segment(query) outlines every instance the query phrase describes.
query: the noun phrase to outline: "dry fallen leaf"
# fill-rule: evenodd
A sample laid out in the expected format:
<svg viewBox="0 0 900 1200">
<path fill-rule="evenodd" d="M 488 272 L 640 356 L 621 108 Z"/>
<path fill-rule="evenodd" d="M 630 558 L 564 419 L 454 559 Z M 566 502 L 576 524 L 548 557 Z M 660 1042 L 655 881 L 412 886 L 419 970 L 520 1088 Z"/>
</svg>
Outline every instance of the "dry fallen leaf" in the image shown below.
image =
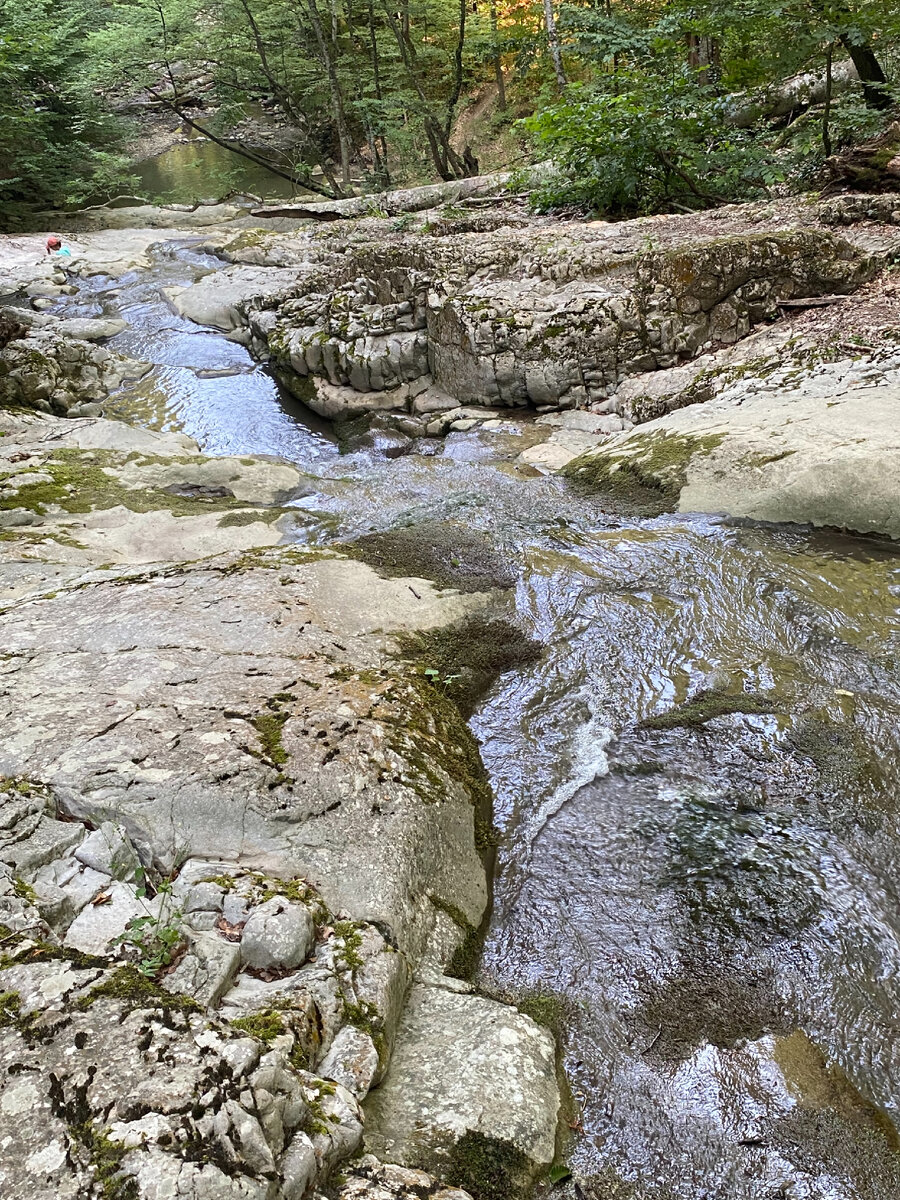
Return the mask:
<svg viewBox="0 0 900 1200">
<path fill-rule="evenodd" d="M 228 922 L 224 917 L 220 915 L 216 923 L 216 928 L 226 940 L 233 942 L 237 942 L 241 940 L 242 933 L 245 922 L 232 923 Z"/>
</svg>

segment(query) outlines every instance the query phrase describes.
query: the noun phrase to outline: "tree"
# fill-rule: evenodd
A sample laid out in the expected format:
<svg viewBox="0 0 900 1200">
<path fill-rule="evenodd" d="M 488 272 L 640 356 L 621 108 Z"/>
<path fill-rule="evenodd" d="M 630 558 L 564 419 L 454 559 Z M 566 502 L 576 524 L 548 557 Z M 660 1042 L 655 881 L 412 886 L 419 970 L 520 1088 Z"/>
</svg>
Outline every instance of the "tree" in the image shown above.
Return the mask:
<svg viewBox="0 0 900 1200">
<path fill-rule="evenodd" d="M 88 5 L 65 0 L 50 5 L 49 0 L 0 0 L 0 208 L 7 223 L 26 207 L 81 201 L 127 179 L 126 159 L 116 151 L 122 144 L 124 131 L 87 85 L 83 74 L 85 38 L 95 19 Z"/>
</svg>

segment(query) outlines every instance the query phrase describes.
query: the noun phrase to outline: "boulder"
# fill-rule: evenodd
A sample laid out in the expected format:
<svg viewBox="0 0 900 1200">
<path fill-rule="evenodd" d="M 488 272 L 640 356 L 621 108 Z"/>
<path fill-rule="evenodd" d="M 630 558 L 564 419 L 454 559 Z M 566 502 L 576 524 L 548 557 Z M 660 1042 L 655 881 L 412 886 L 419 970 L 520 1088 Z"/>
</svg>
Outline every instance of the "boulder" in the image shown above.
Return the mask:
<svg viewBox="0 0 900 1200">
<path fill-rule="evenodd" d="M 60 320 L 55 326 L 56 331 L 63 336 L 85 341 L 97 341 L 109 339 L 124 331 L 128 326 L 124 320 L 112 318 L 66 318 Z"/>
<path fill-rule="evenodd" d="M 251 912 L 244 926 L 240 947 L 241 960 L 247 966 L 259 969 L 291 970 L 302 964 L 308 956 L 315 939 L 315 922 L 306 907 L 291 903 L 283 897 L 274 896 Z"/>
<path fill-rule="evenodd" d="M 296 284 L 299 272 L 291 269 L 265 269 L 244 266 L 211 273 L 187 288 L 169 293 L 173 305 L 182 316 L 201 325 L 208 326 L 230 333 L 240 328 L 243 322 L 239 306 L 255 297 L 267 292 L 278 291 Z"/>
<path fill-rule="evenodd" d="M 439 986 L 414 985 L 404 1014 L 390 1070 L 380 1088 L 370 1094 L 366 1103 L 366 1147 L 378 1157 L 439 1174 L 458 1158 L 453 1149 L 465 1140 L 496 1149 L 498 1170 L 502 1175 L 505 1163 L 513 1165 L 513 1175 L 534 1173 L 549 1166 L 554 1156 L 559 1104 L 554 1037 L 517 1010 L 477 995 L 454 992 Z"/>
<path fill-rule="evenodd" d="M 681 511 L 720 513 L 759 520 L 829 526 L 900 538 L 900 502 L 896 485 L 897 464 L 900 459 L 900 370 L 889 371 L 887 379 L 876 367 L 866 380 L 866 368 L 845 362 L 806 377 L 792 386 L 746 377 L 708 403 L 680 409 L 615 438 L 568 463 L 563 472 L 572 479 L 603 492 L 621 493 L 633 484 L 658 495 L 661 506 Z"/>
</svg>

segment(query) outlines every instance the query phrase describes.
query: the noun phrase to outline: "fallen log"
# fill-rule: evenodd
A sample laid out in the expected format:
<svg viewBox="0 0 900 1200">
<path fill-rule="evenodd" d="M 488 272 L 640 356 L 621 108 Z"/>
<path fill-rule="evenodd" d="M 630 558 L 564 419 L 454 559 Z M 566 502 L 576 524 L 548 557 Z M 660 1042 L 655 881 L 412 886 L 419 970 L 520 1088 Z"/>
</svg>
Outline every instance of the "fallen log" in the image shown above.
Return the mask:
<svg viewBox="0 0 900 1200">
<path fill-rule="evenodd" d="M 726 99 L 726 109 L 728 122 L 740 128 L 749 128 L 761 120 L 775 121 L 800 112 L 825 100 L 827 86 L 825 71 L 802 73 L 762 91 L 754 93 L 734 93 Z M 835 63 L 832 72 L 832 91 L 835 95 L 860 82 L 855 65 L 848 59 Z"/>
<path fill-rule="evenodd" d="M 830 296 L 812 297 L 784 300 L 777 301 L 778 307 L 785 308 L 809 308 L 830 306 L 836 304 L 846 301 L 849 297 L 845 295 L 828 295 Z"/>
<path fill-rule="evenodd" d="M 252 216 L 266 218 L 290 217 L 327 221 L 358 218 L 370 215 L 382 215 L 393 216 L 401 213 L 421 211 L 491 193 L 501 192 L 511 178 L 511 173 L 502 172 L 441 183 L 341 199 L 265 206 L 252 210 Z"/>
</svg>

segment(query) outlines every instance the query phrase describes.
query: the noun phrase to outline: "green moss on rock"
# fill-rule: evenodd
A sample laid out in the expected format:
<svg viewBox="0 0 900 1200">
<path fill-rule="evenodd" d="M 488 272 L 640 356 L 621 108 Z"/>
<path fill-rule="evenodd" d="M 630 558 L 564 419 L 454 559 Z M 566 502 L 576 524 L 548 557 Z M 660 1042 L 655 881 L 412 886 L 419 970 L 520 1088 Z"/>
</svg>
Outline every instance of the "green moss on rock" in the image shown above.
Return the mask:
<svg viewBox="0 0 900 1200">
<path fill-rule="evenodd" d="M 24 508 L 43 515 L 54 506 L 67 513 L 80 514 L 122 506 L 134 512 L 168 511 L 176 516 L 190 516 L 212 511 L 246 510 L 246 502 L 230 497 L 199 497 L 181 496 L 164 489 L 126 487 L 113 473 L 115 468 L 127 461 L 127 457 L 110 450 L 84 450 L 70 448 L 55 451 L 35 468 L 36 482 L 28 483 L 28 470 L 12 476 L 16 490 L 0 500 L 0 509 Z M 195 462 L 202 463 L 206 459 L 196 458 Z"/>
<path fill-rule="evenodd" d="M 277 1010 L 269 1008 L 245 1017 L 236 1018 L 230 1022 L 233 1029 L 241 1031 L 266 1043 L 270 1042 L 287 1031 L 281 1015 Z"/>
<path fill-rule="evenodd" d="M 390 732 L 390 747 L 407 764 L 408 773 L 403 780 L 427 803 L 440 802 L 452 781 L 464 788 L 475 807 L 476 846 L 486 854 L 493 842 L 492 809 L 492 791 L 477 741 L 465 722 L 458 707 L 421 673 L 414 672 L 407 675 L 404 702 L 404 716 L 393 723 Z"/>
<path fill-rule="evenodd" d="M 656 430 L 650 433 L 636 434 L 607 450 L 592 450 L 568 463 L 560 472 L 582 491 L 607 497 L 619 509 L 644 515 L 657 515 L 677 508 L 681 491 L 686 482 L 688 467 L 695 456 L 711 454 L 723 441 L 725 434 L 712 434 L 701 437 L 671 434 Z"/>
<path fill-rule="evenodd" d="M 430 898 L 432 905 L 451 919 L 463 936 L 445 966 L 444 971 L 446 975 L 465 981 L 471 981 L 479 966 L 487 929 L 487 922 L 481 927 L 474 926 L 457 906 L 432 894 Z"/>
<path fill-rule="evenodd" d="M 75 1007 L 83 1011 L 89 1009 L 97 1000 L 112 999 L 122 1002 L 129 1010 L 142 1009 L 157 1009 L 187 1013 L 203 1011 L 201 1007 L 193 998 L 182 994 L 169 992 L 145 976 L 133 966 L 127 965 L 119 968 L 75 1002 Z"/>
<path fill-rule="evenodd" d="M 465 621 L 420 633 L 402 635 L 397 639 L 402 657 L 417 664 L 431 686 L 456 704 L 464 718 L 470 717 L 478 703 L 500 674 L 536 662 L 540 657 L 542 647 L 511 622 L 477 617 Z"/>
<path fill-rule="evenodd" d="M 521 1195 L 529 1180 L 531 1173 L 530 1163 L 525 1154 L 510 1142 L 486 1136 L 476 1131 L 469 1130 L 449 1149 L 447 1167 L 440 1173 L 448 1184 L 465 1189 L 476 1200 L 514 1200 Z"/>
<path fill-rule="evenodd" d="M 282 733 L 288 714 L 281 712 L 270 712 L 257 714 L 251 721 L 259 736 L 263 755 L 272 763 L 277 766 L 283 766 L 288 760 L 288 754 L 282 743 Z"/>
<path fill-rule="evenodd" d="M 774 712 L 773 705 L 763 697 L 742 693 L 733 695 L 711 690 L 704 690 L 696 695 L 693 699 L 672 709 L 667 712 L 640 722 L 639 728 L 647 730 L 668 730 L 676 728 L 699 728 L 715 718 L 736 713 L 765 714 Z"/>
<path fill-rule="evenodd" d="M 408 527 L 368 534 L 340 547 L 346 554 L 367 563 L 384 577 L 419 577 L 431 580 L 440 587 L 454 588 L 464 592 L 478 592 L 499 588 L 506 589 L 515 586 L 516 572 L 512 564 L 498 552 L 484 535 L 451 521 L 427 521 Z"/>
</svg>

